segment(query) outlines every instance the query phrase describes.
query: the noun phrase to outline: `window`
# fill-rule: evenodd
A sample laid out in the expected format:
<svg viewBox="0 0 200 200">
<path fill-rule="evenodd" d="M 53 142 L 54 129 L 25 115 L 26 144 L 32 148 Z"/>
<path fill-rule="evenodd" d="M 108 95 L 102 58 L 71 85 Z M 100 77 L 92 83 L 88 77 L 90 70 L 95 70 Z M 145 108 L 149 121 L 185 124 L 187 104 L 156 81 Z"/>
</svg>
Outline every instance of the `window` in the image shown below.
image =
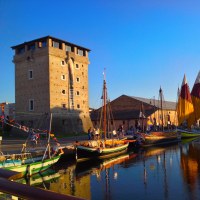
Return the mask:
<svg viewBox="0 0 200 200">
<path fill-rule="evenodd" d="M 80 94 L 79 90 L 78 92 L 77 90 L 76 95 L 79 96 Z"/>
<path fill-rule="evenodd" d="M 28 73 L 28 77 L 29 79 L 33 79 L 33 70 L 29 70 Z"/>
<path fill-rule="evenodd" d="M 66 76 L 65 75 L 61 75 L 61 79 L 64 80 L 66 80 Z"/>
<path fill-rule="evenodd" d="M 65 65 L 65 61 L 63 59 L 61 62 L 62 67 L 63 66 Z"/>
<path fill-rule="evenodd" d="M 28 45 L 28 50 L 34 50 L 35 48 L 35 43 L 31 44 Z"/>
<path fill-rule="evenodd" d="M 77 82 L 80 82 L 80 78 L 78 76 L 76 79 Z"/>
<path fill-rule="evenodd" d="M 67 46 L 66 44 L 65 48 L 67 52 L 71 52 L 72 51 L 71 46 Z"/>
<path fill-rule="evenodd" d="M 46 47 L 47 46 L 47 42 L 46 41 L 42 41 L 42 47 Z"/>
<path fill-rule="evenodd" d="M 80 104 L 77 104 L 77 108 L 80 109 Z"/>
<path fill-rule="evenodd" d="M 63 96 L 64 95 L 66 94 L 66 90 L 63 89 L 62 92 Z"/>
<path fill-rule="evenodd" d="M 76 69 L 79 69 L 79 65 L 77 63 L 76 65 Z"/>
<path fill-rule="evenodd" d="M 34 111 L 34 100 L 33 99 L 29 99 L 29 111 Z"/>
<path fill-rule="evenodd" d="M 39 49 L 40 48 L 45 47 L 47 46 L 47 42 L 44 40 L 45 41 L 40 41 L 38 44 Z"/>
<path fill-rule="evenodd" d="M 18 54 L 21 54 L 25 52 L 25 47 L 20 47 L 22 48 L 18 48 L 17 51 Z"/>
<path fill-rule="evenodd" d="M 56 48 L 60 48 L 60 46 L 59 42 L 53 41 L 52 42 L 52 47 Z"/>
<path fill-rule="evenodd" d="M 83 50 L 78 49 L 78 53 L 77 51 L 78 55 L 83 56 Z"/>
<path fill-rule="evenodd" d="M 65 109 L 66 109 L 66 104 L 62 104 L 62 108 Z"/>
</svg>

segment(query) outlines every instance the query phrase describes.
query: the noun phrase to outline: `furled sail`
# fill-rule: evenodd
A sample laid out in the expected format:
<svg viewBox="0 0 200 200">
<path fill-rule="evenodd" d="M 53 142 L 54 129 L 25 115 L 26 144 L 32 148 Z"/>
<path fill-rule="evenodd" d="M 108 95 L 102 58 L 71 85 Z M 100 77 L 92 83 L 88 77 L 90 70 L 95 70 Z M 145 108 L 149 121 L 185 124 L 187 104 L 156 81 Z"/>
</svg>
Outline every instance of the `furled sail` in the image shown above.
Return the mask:
<svg viewBox="0 0 200 200">
<path fill-rule="evenodd" d="M 186 78 L 185 74 L 184 76 L 180 92 L 178 100 L 177 110 L 178 118 L 178 124 L 181 125 L 187 125 L 188 128 L 191 128 L 191 125 L 194 124 L 194 109 L 191 96 L 190 91 Z"/>
<path fill-rule="evenodd" d="M 200 119 L 200 70 L 198 74 L 192 90 L 191 93 L 192 100 L 194 108 L 194 111 L 195 121 L 199 119 Z"/>
</svg>

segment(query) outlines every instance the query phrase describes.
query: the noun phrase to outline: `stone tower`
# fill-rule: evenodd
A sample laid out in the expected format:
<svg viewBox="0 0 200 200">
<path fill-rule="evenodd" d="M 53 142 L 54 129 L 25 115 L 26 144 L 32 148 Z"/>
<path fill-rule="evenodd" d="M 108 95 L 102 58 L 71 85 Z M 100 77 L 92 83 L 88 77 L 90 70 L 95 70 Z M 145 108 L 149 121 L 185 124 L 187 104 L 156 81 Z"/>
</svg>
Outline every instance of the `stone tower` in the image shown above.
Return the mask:
<svg viewBox="0 0 200 200">
<path fill-rule="evenodd" d="M 52 113 L 52 130 L 58 133 L 62 133 L 66 134 L 69 133 L 86 132 L 89 127 L 92 126 L 89 113 L 88 88 L 88 69 L 89 61 L 88 54 L 90 50 L 86 48 L 49 36 L 37 39 L 17 45 L 12 47 L 15 51 L 13 62 L 15 63 L 15 86 L 16 120 L 21 123 L 30 127 L 37 127 L 37 125 L 43 123 L 38 120 L 45 113 Z"/>
</svg>

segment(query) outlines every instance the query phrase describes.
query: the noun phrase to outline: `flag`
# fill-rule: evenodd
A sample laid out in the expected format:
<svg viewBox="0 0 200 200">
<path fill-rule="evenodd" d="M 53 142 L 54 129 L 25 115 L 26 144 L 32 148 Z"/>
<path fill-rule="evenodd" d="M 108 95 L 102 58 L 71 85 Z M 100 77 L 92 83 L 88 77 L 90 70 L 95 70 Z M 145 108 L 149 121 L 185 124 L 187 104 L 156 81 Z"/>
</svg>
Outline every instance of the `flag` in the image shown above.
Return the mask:
<svg viewBox="0 0 200 200">
<path fill-rule="evenodd" d="M 192 100 L 194 108 L 195 121 L 199 119 L 200 119 L 200 70 L 198 74 L 192 90 L 191 93 Z"/>
<path fill-rule="evenodd" d="M 177 110 L 178 118 L 178 123 L 179 125 L 183 123 L 187 122 L 187 127 L 190 128 L 191 128 L 191 126 L 194 122 L 194 109 L 191 96 L 190 91 L 186 78 L 185 74 L 184 76 L 178 100 Z"/>
</svg>

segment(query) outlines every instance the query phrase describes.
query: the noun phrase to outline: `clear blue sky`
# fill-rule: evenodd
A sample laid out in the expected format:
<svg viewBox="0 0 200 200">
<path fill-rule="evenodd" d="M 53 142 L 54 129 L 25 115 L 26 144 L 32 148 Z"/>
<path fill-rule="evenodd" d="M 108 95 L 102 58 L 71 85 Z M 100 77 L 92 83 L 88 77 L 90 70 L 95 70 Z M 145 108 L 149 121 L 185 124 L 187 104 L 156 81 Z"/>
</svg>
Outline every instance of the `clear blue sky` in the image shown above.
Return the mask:
<svg viewBox="0 0 200 200">
<path fill-rule="evenodd" d="M 185 72 L 191 90 L 200 69 L 200 1 L 196 0 L 99 0 L 79 0 L 75 1 L 63 0 L 0 0 L 0 102 L 6 101 L 11 102 L 15 102 L 14 75 L 14 65 L 12 62 L 14 52 L 10 47 L 30 40 L 49 35 L 68 41 L 87 48 L 91 49 L 89 56 L 90 60 L 89 71 L 89 87 L 90 107 L 99 108 L 102 89 L 103 69 L 106 68 L 106 75 L 108 90 L 108 94 L 111 100 L 116 98 L 123 94 L 148 98 L 157 98 L 160 85 L 163 90 L 165 100 L 176 101 L 177 97 L 177 89 L 181 84 Z"/>
</svg>

